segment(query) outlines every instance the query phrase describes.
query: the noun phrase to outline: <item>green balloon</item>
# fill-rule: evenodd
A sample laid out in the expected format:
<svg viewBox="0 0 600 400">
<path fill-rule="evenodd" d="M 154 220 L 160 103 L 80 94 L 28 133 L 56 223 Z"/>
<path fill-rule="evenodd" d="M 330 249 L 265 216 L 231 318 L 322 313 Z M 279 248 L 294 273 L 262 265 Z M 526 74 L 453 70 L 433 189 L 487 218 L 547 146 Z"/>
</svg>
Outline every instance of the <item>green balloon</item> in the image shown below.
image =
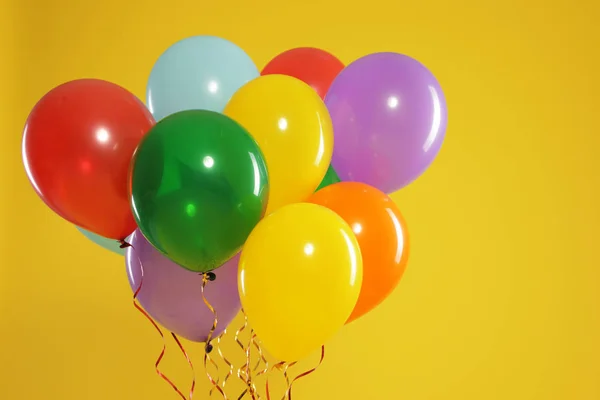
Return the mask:
<svg viewBox="0 0 600 400">
<path fill-rule="evenodd" d="M 255 226 L 264 215 L 268 199 L 269 186 L 267 169 L 261 149 L 247 131 L 235 121 L 220 113 L 204 110 L 189 110 L 170 115 L 156 124 L 144 138 L 137 149 L 132 163 L 131 180 L 131 194 L 132 210 L 139 228 L 148 241 L 170 259 L 189 270 L 197 272 L 207 272 L 217 268 L 238 252 Z"/>
<path fill-rule="evenodd" d="M 331 164 L 330 165 L 322 181 L 316 190 L 317 191 L 327 186 L 337 183 L 341 182 L 341 181 Z"/>
</svg>

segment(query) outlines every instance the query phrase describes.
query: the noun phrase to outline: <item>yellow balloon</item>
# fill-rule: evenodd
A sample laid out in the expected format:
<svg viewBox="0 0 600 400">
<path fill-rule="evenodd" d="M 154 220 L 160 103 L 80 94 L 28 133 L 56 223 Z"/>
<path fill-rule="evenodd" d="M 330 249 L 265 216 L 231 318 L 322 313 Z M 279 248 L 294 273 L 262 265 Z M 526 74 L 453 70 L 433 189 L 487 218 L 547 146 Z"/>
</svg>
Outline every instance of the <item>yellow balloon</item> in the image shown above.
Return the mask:
<svg viewBox="0 0 600 400">
<path fill-rule="evenodd" d="M 320 347 L 343 326 L 354 309 L 360 293 L 363 273 L 362 258 L 357 240 L 350 226 L 334 212 L 320 205 L 304 203 L 297 203 L 280 208 L 262 220 L 251 233 L 242 251 L 239 263 L 238 286 L 243 308 L 252 327 L 268 352 L 281 360 L 291 362 L 301 359 Z"/>
<path fill-rule="evenodd" d="M 302 201 L 314 192 L 324 177 L 331 160 L 333 148 L 333 129 L 331 119 L 326 106 L 316 92 L 310 86 L 295 78 L 282 75 L 266 75 L 251 81 L 237 91 L 226 106 L 224 114 L 235 120 L 247 129 L 257 142 L 264 155 L 269 174 L 270 190 L 267 215 L 284 205 Z"/>
</svg>

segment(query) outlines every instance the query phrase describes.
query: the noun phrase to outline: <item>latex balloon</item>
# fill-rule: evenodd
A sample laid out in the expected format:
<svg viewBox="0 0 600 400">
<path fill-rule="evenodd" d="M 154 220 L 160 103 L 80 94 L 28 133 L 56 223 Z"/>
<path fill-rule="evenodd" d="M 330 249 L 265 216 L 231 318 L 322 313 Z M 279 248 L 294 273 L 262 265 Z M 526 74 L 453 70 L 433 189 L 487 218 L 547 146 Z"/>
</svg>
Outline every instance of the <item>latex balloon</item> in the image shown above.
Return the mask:
<svg viewBox="0 0 600 400">
<path fill-rule="evenodd" d="M 114 253 L 122 256 L 125 255 L 125 248 L 121 248 L 121 244 L 117 241 L 113 239 L 109 239 L 95 234 L 84 229 L 79 227 L 76 227 L 85 237 L 99 246 Z M 125 238 L 124 241 L 129 243 L 129 238 Z"/>
<path fill-rule="evenodd" d="M 336 143 L 332 164 L 342 181 L 357 181 L 369 184 L 389 194 L 409 184 L 423 173 L 430 165 L 438 154 L 445 136 L 447 121 L 446 101 L 439 83 L 430 71 L 417 61 L 405 55 L 394 53 L 375 53 L 361 58 L 348 65 L 336 78 L 330 88 L 325 100 L 333 122 Z"/>
<path fill-rule="evenodd" d="M 331 165 L 330 165 L 327 171 L 325 176 L 317 189 L 317 191 L 332 184 L 340 182 L 340 180 L 337 174 Z"/>
<path fill-rule="evenodd" d="M 194 36 L 182 40 L 174 44 L 163 53 L 155 64 L 151 72 L 147 86 L 147 104 L 155 118 L 159 120 L 171 114 L 181 111 L 195 109 L 203 109 L 221 112 L 232 95 L 245 83 L 259 76 L 259 72 L 253 61 L 240 47 L 222 38 L 211 36 Z"/>
<path fill-rule="evenodd" d="M 140 231 L 135 231 L 131 239 L 132 247 L 127 248 L 126 259 L 126 267 L 130 286 L 133 294 L 140 288 L 137 299 L 150 316 L 167 329 L 191 341 L 200 342 L 206 341 L 214 321 L 214 314 L 204 303 L 202 295 L 203 275 L 185 270 L 158 252 L 143 236 Z M 212 337 L 217 338 L 235 317 L 240 310 L 240 302 L 237 286 L 237 272 L 239 255 L 237 255 L 215 271 L 216 280 L 207 282 L 205 289 L 206 299 L 217 312 L 218 322 Z"/>
<path fill-rule="evenodd" d="M 267 168 L 259 147 L 249 134 L 236 122 L 219 113 L 203 110 L 192 110 L 173 114 L 160 121 L 147 135 L 138 147 L 132 166 L 131 178 L 132 208 L 140 230 L 149 241 L 166 256 L 187 269 L 198 272 L 205 272 L 215 269 L 239 252 L 249 234 L 264 214 L 268 199 Z"/>
<path fill-rule="evenodd" d="M 282 75 L 266 75 L 258 78 L 243 86 L 232 98 L 225 109 L 224 113 L 238 122 L 246 128 L 258 143 L 264 155 L 269 169 L 270 193 L 267 214 L 284 205 L 304 200 L 315 191 L 324 177 L 330 162 L 333 146 L 333 133 L 330 118 L 324 103 L 309 86 L 297 79 Z"/>
<path fill-rule="evenodd" d="M 348 321 L 352 321 L 372 310 L 390 295 L 399 282 L 405 270 L 409 253 L 409 237 L 406 223 L 397 206 L 386 194 L 377 189 L 363 183 L 349 182 L 340 182 L 324 188 L 313 195 L 306 201 L 329 208 L 340 216 L 351 226 L 360 246 L 363 262 L 363 280 L 359 299 Z"/>
<path fill-rule="evenodd" d="M 240 258 L 238 279 L 242 305 L 250 323 L 267 350 L 275 357 L 287 362 L 299 360 L 321 346 L 343 326 L 353 310 L 359 295 L 362 279 L 362 260 L 358 243 L 349 225 L 333 211 L 315 204 L 298 203 L 281 207 L 260 222 L 247 240 Z"/>
<path fill-rule="evenodd" d="M 311 86 L 319 95 L 323 99 L 335 77 L 343 70 L 344 64 L 333 55 L 322 49 L 308 47 L 289 49 L 271 60 L 262 70 L 261 75 L 281 74 L 291 76 L 301 80 Z"/>
<path fill-rule="evenodd" d="M 129 165 L 136 147 L 146 133 L 154 124 L 151 114 L 135 96 L 119 86 L 109 82 L 93 79 L 83 79 L 69 82 L 55 88 L 45 95 L 36 105 L 29 115 L 24 131 L 22 149 L 23 160 L 27 175 L 37 193 L 52 210 L 72 223 L 105 238 L 120 240 L 131 234 L 136 227 L 130 208 L 127 182 Z"/>
</svg>

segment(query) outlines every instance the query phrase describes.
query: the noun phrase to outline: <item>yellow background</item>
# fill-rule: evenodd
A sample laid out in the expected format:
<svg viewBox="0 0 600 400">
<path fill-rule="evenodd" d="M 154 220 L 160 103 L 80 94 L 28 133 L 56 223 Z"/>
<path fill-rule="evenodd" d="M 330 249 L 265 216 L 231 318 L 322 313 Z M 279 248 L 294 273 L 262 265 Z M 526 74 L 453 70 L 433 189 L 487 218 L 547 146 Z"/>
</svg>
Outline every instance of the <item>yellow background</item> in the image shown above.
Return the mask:
<svg viewBox="0 0 600 400">
<path fill-rule="evenodd" d="M 160 1 L 16 0 L 2 5 L 0 73 L 0 217 L 0 399 L 177 399 L 172 390 L 153 373 L 153 363 L 160 349 L 160 337 L 131 305 L 123 261 L 95 246 L 48 210 L 29 187 L 20 160 L 21 131 L 29 110 L 44 93 L 62 82 L 83 77 L 98 77 L 122 84 L 143 98 L 146 80 L 153 62 L 168 45 L 190 34 L 218 34 L 243 46 L 261 68 L 270 57 L 287 48 L 310 44 L 328 49 L 347 62 L 372 51 L 391 50 L 409 54 L 429 66 L 444 88 L 449 108 L 449 126 L 442 152 L 430 170 L 415 183 L 395 196 L 412 231 L 412 258 L 402 284 L 385 304 L 365 318 L 343 329 L 329 345 L 325 362 L 319 371 L 297 384 L 294 399 L 526 400 L 591 400 L 600 399 L 600 265 L 597 254 L 600 222 L 599 39 L 599 3 L 594 1 L 390 0 L 349 1 L 299 0 Z M 191 378 L 183 358 L 172 345 L 163 368 L 183 387 Z M 200 387 L 196 398 L 206 398 L 207 383 L 198 364 Z M 201 347 L 192 347 L 197 365 Z M 316 354 L 304 366 L 316 363 Z"/>
</svg>

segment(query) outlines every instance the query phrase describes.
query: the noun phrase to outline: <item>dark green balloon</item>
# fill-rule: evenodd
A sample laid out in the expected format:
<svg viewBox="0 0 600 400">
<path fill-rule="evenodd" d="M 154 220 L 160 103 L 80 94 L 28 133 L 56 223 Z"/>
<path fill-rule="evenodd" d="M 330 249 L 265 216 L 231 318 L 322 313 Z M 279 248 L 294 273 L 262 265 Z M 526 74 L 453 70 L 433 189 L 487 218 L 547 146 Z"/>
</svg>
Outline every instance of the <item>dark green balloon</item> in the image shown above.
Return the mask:
<svg viewBox="0 0 600 400">
<path fill-rule="evenodd" d="M 337 183 L 342 182 L 333 168 L 330 163 L 330 165 L 322 181 L 316 190 L 317 191 L 327 186 Z"/>
<path fill-rule="evenodd" d="M 207 272 L 217 268 L 238 252 L 255 226 L 263 216 L 267 206 L 269 189 L 267 169 L 262 153 L 257 144 L 244 128 L 228 117 L 216 112 L 201 110 L 190 110 L 171 115 L 158 122 L 143 139 L 135 153 L 131 173 L 131 199 L 133 214 L 141 231 L 151 244 L 172 260 L 187 269 L 198 272 Z"/>
</svg>

